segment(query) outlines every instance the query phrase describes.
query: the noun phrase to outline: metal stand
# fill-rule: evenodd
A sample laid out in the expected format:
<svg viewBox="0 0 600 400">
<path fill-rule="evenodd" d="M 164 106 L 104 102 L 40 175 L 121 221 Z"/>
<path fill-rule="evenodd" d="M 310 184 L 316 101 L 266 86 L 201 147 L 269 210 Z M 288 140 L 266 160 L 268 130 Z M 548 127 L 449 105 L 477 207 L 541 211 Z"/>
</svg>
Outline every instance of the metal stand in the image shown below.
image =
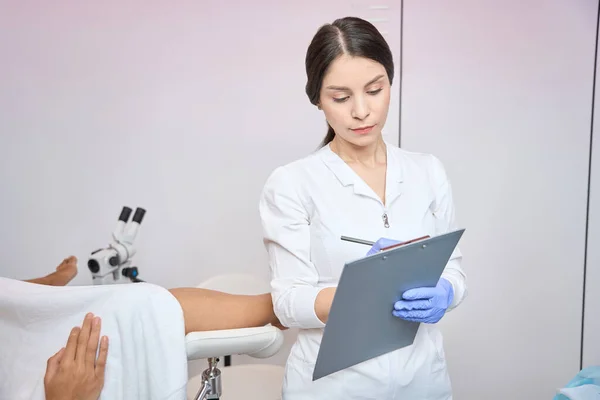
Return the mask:
<svg viewBox="0 0 600 400">
<path fill-rule="evenodd" d="M 222 394 L 221 377 L 221 371 L 217 367 L 219 360 L 218 358 L 209 358 L 208 361 L 209 367 L 203 372 L 202 376 L 203 384 L 199 391 L 194 398 L 194 400 L 218 400 Z"/>
</svg>

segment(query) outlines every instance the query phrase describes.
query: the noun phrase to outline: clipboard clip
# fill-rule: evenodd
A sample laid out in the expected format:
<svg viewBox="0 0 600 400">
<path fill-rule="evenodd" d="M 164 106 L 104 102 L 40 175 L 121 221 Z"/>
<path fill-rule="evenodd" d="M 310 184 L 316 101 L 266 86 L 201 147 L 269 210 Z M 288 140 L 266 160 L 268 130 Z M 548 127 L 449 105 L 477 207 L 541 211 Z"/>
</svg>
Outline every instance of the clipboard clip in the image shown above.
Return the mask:
<svg viewBox="0 0 600 400">
<path fill-rule="evenodd" d="M 420 237 L 406 241 L 398 243 L 382 248 L 381 247 L 381 251 L 385 251 L 389 250 L 406 245 L 420 241 L 425 240 L 430 238 L 429 234 L 424 236 Z"/>
</svg>

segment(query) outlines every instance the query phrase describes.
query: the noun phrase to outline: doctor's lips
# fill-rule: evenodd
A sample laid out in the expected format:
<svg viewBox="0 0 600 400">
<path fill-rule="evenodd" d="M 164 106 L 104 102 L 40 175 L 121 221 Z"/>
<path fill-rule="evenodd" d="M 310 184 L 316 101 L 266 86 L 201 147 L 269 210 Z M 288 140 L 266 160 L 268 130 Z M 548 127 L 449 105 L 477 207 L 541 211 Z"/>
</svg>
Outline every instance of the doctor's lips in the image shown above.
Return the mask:
<svg viewBox="0 0 600 400">
<path fill-rule="evenodd" d="M 355 133 L 360 134 L 362 134 L 360 135 L 369 133 L 373 129 L 375 125 L 370 125 L 372 126 L 365 126 L 353 129 L 350 129 Z"/>
</svg>

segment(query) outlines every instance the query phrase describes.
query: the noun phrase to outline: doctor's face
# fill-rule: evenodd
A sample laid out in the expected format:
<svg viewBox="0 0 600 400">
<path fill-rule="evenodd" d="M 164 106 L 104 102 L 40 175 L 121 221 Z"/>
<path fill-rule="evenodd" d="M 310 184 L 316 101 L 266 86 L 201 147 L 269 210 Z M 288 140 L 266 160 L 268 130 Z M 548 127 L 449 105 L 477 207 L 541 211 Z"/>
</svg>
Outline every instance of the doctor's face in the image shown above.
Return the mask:
<svg viewBox="0 0 600 400">
<path fill-rule="evenodd" d="M 386 121 L 390 102 L 390 83 L 385 68 L 381 64 L 366 58 L 343 55 L 332 62 L 323 80 L 320 96 L 320 105 L 330 126 L 334 129 L 337 137 L 358 146 L 366 146 L 380 139 L 382 129 Z"/>
</svg>

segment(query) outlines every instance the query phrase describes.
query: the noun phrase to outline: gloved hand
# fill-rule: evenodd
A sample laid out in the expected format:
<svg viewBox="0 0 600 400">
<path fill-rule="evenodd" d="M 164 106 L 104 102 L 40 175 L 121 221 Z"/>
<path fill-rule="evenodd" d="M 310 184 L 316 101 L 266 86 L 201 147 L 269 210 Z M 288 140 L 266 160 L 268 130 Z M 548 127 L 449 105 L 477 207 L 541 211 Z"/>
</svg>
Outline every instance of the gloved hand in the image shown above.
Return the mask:
<svg viewBox="0 0 600 400">
<path fill-rule="evenodd" d="M 435 288 L 427 287 L 418 288 L 407 290 L 403 295 L 401 300 L 397 301 L 394 305 L 393 315 L 400 318 L 410 321 L 429 323 L 437 323 L 444 315 L 448 307 L 452 302 L 454 295 L 453 287 L 449 281 L 444 278 L 441 278 Z"/>
<path fill-rule="evenodd" d="M 384 238 L 379 238 L 381 239 L 378 239 L 367 253 L 367 256 L 378 253 L 383 248 L 385 248 L 391 246 L 395 244 L 400 243 L 400 241 Z"/>
</svg>

